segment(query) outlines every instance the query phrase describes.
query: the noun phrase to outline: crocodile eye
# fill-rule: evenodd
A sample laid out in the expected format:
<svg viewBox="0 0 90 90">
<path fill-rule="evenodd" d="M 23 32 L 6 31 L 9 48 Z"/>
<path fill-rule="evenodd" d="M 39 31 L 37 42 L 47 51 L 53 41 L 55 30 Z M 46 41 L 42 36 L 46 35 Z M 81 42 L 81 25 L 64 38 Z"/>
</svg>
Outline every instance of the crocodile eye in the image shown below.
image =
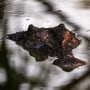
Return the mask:
<svg viewBox="0 0 90 90">
<path fill-rule="evenodd" d="M 38 30 L 38 28 L 34 26 L 32 24 L 28 26 L 28 32 L 31 33 L 36 32 L 34 31 Z"/>
<path fill-rule="evenodd" d="M 80 40 L 79 40 L 75 38 L 73 38 L 71 42 L 73 46 L 73 48 L 77 47 L 80 43 Z"/>
</svg>

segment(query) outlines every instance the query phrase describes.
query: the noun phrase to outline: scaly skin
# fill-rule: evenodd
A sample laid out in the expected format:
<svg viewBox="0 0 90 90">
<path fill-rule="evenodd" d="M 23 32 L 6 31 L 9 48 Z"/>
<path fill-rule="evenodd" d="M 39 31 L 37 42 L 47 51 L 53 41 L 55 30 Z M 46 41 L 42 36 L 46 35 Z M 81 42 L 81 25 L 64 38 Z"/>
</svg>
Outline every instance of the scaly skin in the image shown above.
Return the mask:
<svg viewBox="0 0 90 90">
<path fill-rule="evenodd" d="M 29 31 L 24 31 L 15 33 L 13 34 L 9 34 L 7 35 L 7 39 L 9 39 L 15 41 L 18 45 L 22 46 L 25 50 L 29 51 L 30 55 L 34 56 L 36 59 L 36 61 L 42 61 L 48 58 L 48 56 L 57 56 L 58 60 L 57 58 L 53 63 L 53 64 L 58 66 L 62 68 L 62 69 L 66 71 L 70 71 L 77 67 L 81 66 L 85 64 L 85 62 L 78 59 L 73 56 L 72 49 L 76 48 L 80 43 L 80 40 L 74 35 L 76 34 L 72 32 L 65 28 L 64 24 L 61 24 L 57 26 L 52 28 L 38 28 L 32 25 L 29 25 L 28 30 Z"/>
</svg>

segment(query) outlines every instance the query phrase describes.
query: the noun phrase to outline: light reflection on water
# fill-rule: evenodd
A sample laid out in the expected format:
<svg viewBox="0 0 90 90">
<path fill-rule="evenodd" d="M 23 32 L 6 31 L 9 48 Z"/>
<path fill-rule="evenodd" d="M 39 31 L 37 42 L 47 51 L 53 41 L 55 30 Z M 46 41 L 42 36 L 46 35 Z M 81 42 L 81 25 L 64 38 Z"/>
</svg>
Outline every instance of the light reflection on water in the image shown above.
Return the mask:
<svg viewBox="0 0 90 90">
<path fill-rule="evenodd" d="M 5 71 L 4 68 L 0 68 L 0 85 L 3 84 L 5 84 L 7 80 L 7 76 Z"/>
<path fill-rule="evenodd" d="M 8 32 L 6 33 L 12 33 L 20 31 L 27 30 L 27 28 L 29 24 L 33 24 L 38 27 L 52 27 L 57 25 L 61 23 L 63 21 L 59 21 L 58 18 L 53 15 L 42 12 L 40 4 L 35 2 L 31 0 L 23 1 L 22 3 L 22 0 L 12 0 L 14 1 L 8 0 L 12 3 L 11 4 L 7 6 L 6 12 L 8 21 Z M 40 68 L 36 65 L 34 57 L 28 56 L 30 55 L 27 52 L 20 47 L 18 46 L 13 42 L 9 40 L 7 40 L 7 44 L 9 49 L 13 52 L 10 58 L 11 60 L 12 58 L 11 62 L 15 62 L 10 64 L 14 64 L 10 66 L 12 66 L 17 65 L 15 66 L 17 70 L 20 68 L 26 68 L 22 70 L 22 72 L 26 72 L 25 74 L 29 73 L 30 72 L 27 72 L 32 70 L 36 72 L 35 70 Z M 50 71 L 50 73 L 46 81 L 48 80 L 47 85 L 48 86 L 57 86 L 61 85 L 66 84 L 73 78 L 77 78 L 81 76 L 87 69 L 87 66 L 83 66 L 79 68 L 78 68 L 73 71 L 69 73 L 63 71 L 59 68 L 58 67 L 50 66 L 52 67 Z M 73 51 L 74 55 L 84 61 L 89 62 L 90 47 L 89 42 L 84 39 L 83 38 L 82 42 L 79 47 L 78 47 L 74 50 Z M 86 27 L 84 21 L 84 19 L 86 23 L 86 14 L 82 16 L 83 20 L 83 22 L 80 21 L 80 16 L 77 16 L 82 14 L 79 14 L 79 10 L 70 9 L 70 8 L 69 5 L 65 6 L 69 8 L 69 9 L 64 9 L 64 10 L 69 13 L 66 14 L 71 15 L 70 19 L 79 24 L 82 26 L 84 25 L 84 29 Z M 24 65 L 24 60 L 20 59 L 22 58 L 20 57 L 24 55 L 26 55 L 29 59 L 28 64 L 26 62 Z M 28 68 L 31 63 L 35 63 L 35 64 L 32 64 L 36 67 L 34 69 L 30 68 Z M 88 35 L 89 37 L 90 33 L 88 31 L 88 34 L 85 30 L 85 33 L 84 33 L 81 31 L 80 30 L 79 34 L 82 33 Z M 62 11 L 64 7 L 60 6 L 62 7 L 57 6 L 59 7 L 57 8 L 62 8 Z M 88 15 L 87 16 L 88 17 L 87 20 L 89 18 L 90 14 Z M 25 85 L 21 85 L 21 89 L 23 86 Z M 90 29 L 88 25 L 88 28 L 86 29 Z M 49 67 L 49 68 L 51 67 L 47 66 L 45 67 Z M 18 51 L 21 50 L 21 52 Z M 21 53 L 22 51 L 24 53 Z M 27 86 L 26 84 L 25 88 Z M 81 12 L 83 13 L 82 10 Z M 41 62 L 40 65 L 42 64 Z M 19 54 L 23 54 L 21 55 Z M 24 71 L 25 69 L 26 71 Z M 40 72 L 39 70 L 38 72 Z M 43 8 L 44 10 L 44 7 Z"/>
</svg>

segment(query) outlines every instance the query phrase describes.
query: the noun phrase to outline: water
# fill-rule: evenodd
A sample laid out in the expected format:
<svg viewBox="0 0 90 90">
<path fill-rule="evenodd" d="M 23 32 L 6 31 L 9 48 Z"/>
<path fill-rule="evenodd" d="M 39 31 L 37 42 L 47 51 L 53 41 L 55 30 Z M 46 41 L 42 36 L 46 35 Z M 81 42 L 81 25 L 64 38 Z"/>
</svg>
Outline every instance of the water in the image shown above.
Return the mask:
<svg viewBox="0 0 90 90">
<path fill-rule="evenodd" d="M 31 56 L 28 55 L 30 54 L 19 46 L 14 43 L 13 41 L 7 40 L 7 46 L 11 53 L 9 59 L 10 57 L 10 66 L 16 69 L 17 72 L 21 72 L 21 73 L 25 72 L 24 75 L 30 77 L 31 74 L 28 72 L 31 72 L 36 74 L 37 76 L 35 77 L 38 77 L 38 73 L 42 70 L 40 69 L 43 65 L 45 69 L 46 70 L 42 73 L 47 73 L 47 68 L 51 68 L 47 77 L 47 79 L 46 77 L 42 75 L 43 79 L 45 79 L 47 88 L 48 87 L 53 87 L 65 85 L 70 82 L 73 78 L 78 78 L 84 74 L 87 70 L 87 65 L 80 67 L 76 69 L 71 72 L 65 72 L 63 71 L 59 68 L 48 64 L 46 66 L 47 62 L 37 63 L 35 62 L 35 58 Z M 53 27 L 61 23 L 63 23 L 54 15 L 49 13 L 45 13 L 44 10 L 46 10 L 46 8 L 38 2 L 37 2 L 34 0 L 12 0 L 8 0 L 7 2 L 7 6 L 5 10 L 5 17 L 8 21 L 8 29 L 7 33 L 12 33 L 20 31 L 26 31 L 28 27 L 29 24 L 32 24 L 38 27 Z M 90 19 L 90 10 L 78 8 L 77 3 L 79 2 L 76 0 L 66 0 L 68 1 L 60 0 L 62 1 L 56 0 L 52 0 L 52 2 L 55 6 L 55 10 L 60 10 L 64 11 L 67 16 L 69 17 L 68 19 L 73 22 L 77 24 L 81 27 L 81 30 L 77 32 L 77 34 L 82 41 L 80 45 L 75 49 L 73 51 L 74 55 L 82 60 L 83 60 L 88 63 L 89 63 L 90 45 L 89 41 L 88 41 L 84 38 L 82 36 L 90 37 L 90 27 L 89 23 Z M 72 28 L 70 25 L 66 24 L 65 24 L 67 28 L 72 30 Z M 25 56 L 29 59 L 28 60 L 26 64 L 24 56 Z M 31 67 L 31 65 L 33 65 L 33 69 Z M 31 71 L 33 70 L 33 72 Z M 36 71 L 37 69 L 37 73 Z"/>
</svg>

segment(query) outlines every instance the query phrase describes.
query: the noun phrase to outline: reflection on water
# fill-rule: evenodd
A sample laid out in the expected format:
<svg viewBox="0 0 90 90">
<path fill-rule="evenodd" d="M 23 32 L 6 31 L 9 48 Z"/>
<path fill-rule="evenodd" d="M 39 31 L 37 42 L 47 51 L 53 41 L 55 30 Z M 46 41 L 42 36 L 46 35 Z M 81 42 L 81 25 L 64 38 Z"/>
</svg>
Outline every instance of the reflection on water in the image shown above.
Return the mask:
<svg viewBox="0 0 90 90">
<path fill-rule="evenodd" d="M 90 0 L 81 0 L 80 3 L 80 7 L 84 9 L 90 9 Z"/>
<path fill-rule="evenodd" d="M 7 78 L 6 73 L 4 69 L 0 68 L 0 78 L 1 76 L 0 81 L 0 85 L 6 82 Z"/>
<path fill-rule="evenodd" d="M 9 52 L 10 66 L 15 69 L 16 67 L 16 71 L 21 73 L 25 75 L 25 76 L 29 75 L 29 80 L 28 78 L 29 81 L 31 77 L 30 76 L 31 75 L 33 74 L 32 71 L 36 73 L 39 72 L 41 73 L 42 69 L 39 68 L 43 66 L 45 66 L 43 69 L 43 73 L 45 73 L 41 75 L 37 81 L 42 81 L 42 83 L 45 82 L 41 79 L 44 79 L 46 82 L 46 86 L 51 87 L 56 86 L 60 86 L 64 85 L 68 83 L 74 78 L 78 78 L 84 74 L 87 69 L 87 66 L 83 66 L 79 68 L 78 68 L 73 71 L 69 73 L 63 71 L 59 68 L 51 65 L 47 65 L 47 62 L 44 62 L 40 63 L 37 65 L 34 58 L 35 57 L 29 56 L 29 53 L 21 48 L 21 47 L 17 45 L 13 42 L 9 40 L 7 40 L 7 46 L 10 51 Z M 5 17 L 8 21 L 8 24 L 7 29 L 8 29 L 7 33 L 12 33 L 20 31 L 27 30 L 27 28 L 29 24 L 33 24 L 37 26 L 38 27 L 53 27 L 63 22 L 64 24 L 64 21 L 59 21 L 58 17 L 54 15 L 49 13 L 45 13 L 44 11 L 46 8 L 38 2 L 37 2 L 34 0 L 8 0 L 7 3 L 7 5 L 5 9 Z M 61 2 L 57 0 L 56 1 L 52 0 L 53 3 L 55 3 L 55 5 L 58 3 L 59 6 L 57 6 L 56 5 L 56 9 L 64 10 L 70 18 L 69 19 L 73 22 L 75 22 L 82 27 L 82 30 L 78 31 L 78 34 L 81 35 L 87 35 L 89 38 L 90 32 L 88 31 L 87 33 L 87 28 L 88 30 L 90 29 L 89 25 L 90 13 L 88 9 L 88 11 L 82 10 L 81 11 L 76 9 L 69 4 L 72 3 L 68 0 L 68 4 L 63 7 L 63 3 L 66 3 L 62 0 L 61 1 L 63 2 Z M 82 37 L 83 38 L 81 43 L 79 47 L 78 47 L 74 50 L 73 51 L 75 56 L 87 62 L 89 62 L 90 46 L 90 42 L 85 39 Z M 21 84 L 20 86 L 20 90 L 24 87 L 24 90 L 28 90 L 29 89 L 29 85 L 27 84 Z M 67 28 L 73 29 L 72 28 L 72 27 L 66 24 Z M 85 13 L 87 12 L 87 15 L 82 13 L 86 12 Z M 48 72 L 49 74 L 47 75 L 45 74 Z M 6 80 L 4 76 L 3 80 Z M 48 71 L 47 68 L 51 69 Z M 33 68 L 30 67 L 33 65 Z M 0 33 L 0 37 L 1 39 L 1 35 Z M 38 75 L 36 74 L 38 77 L 39 75 L 38 73 Z M 46 78 L 45 75 L 48 76 Z M 26 59 L 27 61 L 27 62 L 25 61 Z M 1 83 L 1 78 L 0 81 Z M 51 89 L 46 89 L 49 90 Z M 1 28 L 0 30 L 2 30 Z M 35 81 L 34 82 L 35 84 Z"/>
</svg>

